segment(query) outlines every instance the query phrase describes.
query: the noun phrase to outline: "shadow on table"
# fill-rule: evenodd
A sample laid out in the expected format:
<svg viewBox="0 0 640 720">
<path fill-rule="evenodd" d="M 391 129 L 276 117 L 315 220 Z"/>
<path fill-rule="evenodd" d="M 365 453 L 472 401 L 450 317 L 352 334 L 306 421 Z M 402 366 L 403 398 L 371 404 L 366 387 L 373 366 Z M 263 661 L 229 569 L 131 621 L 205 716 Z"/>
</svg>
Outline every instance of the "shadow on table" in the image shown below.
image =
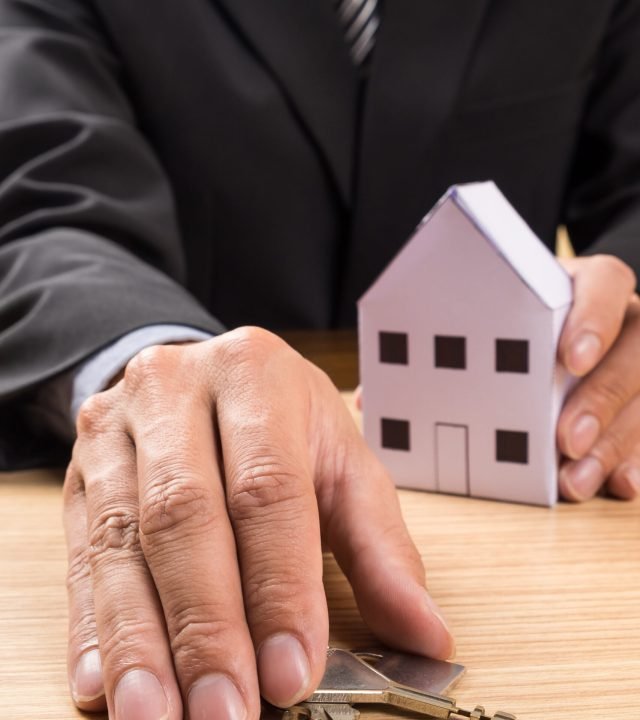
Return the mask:
<svg viewBox="0 0 640 720">
<path fill-rule="evenodd" d="M 64 480 L 64 469 L 40 469 L 6 473 L 0 473 L 0 487 L 6 487 L 51 486 L 61 487 Z"/>
</svg>

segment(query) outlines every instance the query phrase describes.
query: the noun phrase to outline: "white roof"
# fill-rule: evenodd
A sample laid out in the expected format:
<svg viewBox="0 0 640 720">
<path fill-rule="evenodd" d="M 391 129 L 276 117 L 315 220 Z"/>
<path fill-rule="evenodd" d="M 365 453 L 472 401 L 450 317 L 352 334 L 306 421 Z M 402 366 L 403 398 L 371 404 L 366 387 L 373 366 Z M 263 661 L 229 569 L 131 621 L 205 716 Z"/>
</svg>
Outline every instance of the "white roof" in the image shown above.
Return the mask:
<svg viewBox="0 0 640 720">
<path fill-rule="evenodd" d="M 553 255 L 534 233 L 511 205 L 493 181 L 452 186 L 440 201 L 421 223 L 419 230 L 436 214 L 445 202 L 453 202 L 505 260 L 523 281 L 545 305 L 554 310 L 572 303 L 572 286 L 570 277 Z M 414 241 L 420 243 L 422 238 L 414 236 L 391 264 L 389 270 L 402 255 L 412 255 L 411 246 Z M 378 280 L 361 299 L 375 293 Z M 379 280 L 389 274 L 385 270 Z"/>
</svg>

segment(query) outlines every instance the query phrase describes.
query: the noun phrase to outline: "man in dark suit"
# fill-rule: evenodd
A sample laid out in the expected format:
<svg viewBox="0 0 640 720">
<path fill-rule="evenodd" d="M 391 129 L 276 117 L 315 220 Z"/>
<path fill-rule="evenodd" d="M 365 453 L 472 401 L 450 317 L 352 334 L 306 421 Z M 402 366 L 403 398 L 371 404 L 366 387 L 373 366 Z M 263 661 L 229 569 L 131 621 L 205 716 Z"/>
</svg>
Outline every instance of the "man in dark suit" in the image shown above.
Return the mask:
<svg viewBox="0 0 640 720">
<path fill-rule="evenodd" d="M 65 484 L 65 518 L 70 558 L 70 685 L 80 708 L 108 708 L 115 718 L 180 718 L 184 702 L 192 718 L 257 716 L 259 691 L 282 706 L 308 695 L 322 673 L 328 621 L 321 577 L 321 537 L 331 547 L 353 586 L 364 618 L 383 641 L 438 657 L 451 656 L 454 642 L 424 584 L 423 565 L 403 525 L 391 482 L 361 441 L 329 381 L 266 329 L 222 330 L 250 323 L 264 328 L 352 326 L 357 298 L 403 243 L 426 211 L 451 183 L 493 178 L 545 243 L 552 245 L 558 223 L 566 222 L 580 257 L 571 262 L 576 301 L 561 339 L 560 358 L 581 380 L 561 415 L 557 441 L 565 457 L 560 490 L 570 500 L 588 499 L 603 485 L 620 497 L 634 497 L 640 489 L 640 438 L 638 433 L 640 321 L 634 274 L 640 267 L 640 3 L 636 0 L 563 0 L 547 6 L 522 0 L 386 0 L 272 0 L 154 0 L 0 0 L 0 389 L 3 466 L 12 468 L 63 457 L 80 403 L 73 457 Z"/>
</svg>

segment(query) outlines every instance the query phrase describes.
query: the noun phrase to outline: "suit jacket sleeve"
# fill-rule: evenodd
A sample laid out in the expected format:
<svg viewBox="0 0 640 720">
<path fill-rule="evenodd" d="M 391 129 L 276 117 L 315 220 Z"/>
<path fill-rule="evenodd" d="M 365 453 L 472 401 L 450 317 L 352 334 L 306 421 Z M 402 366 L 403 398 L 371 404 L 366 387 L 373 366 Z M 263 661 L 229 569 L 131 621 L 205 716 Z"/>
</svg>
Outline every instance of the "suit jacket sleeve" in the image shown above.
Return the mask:
<svg viewBox="0 0 640 720">
<path fill-rule="evenodd" d="M 640 3 L 636 0 L 621 0 L 613 13 L 598 56 L 594 61 L 594 74 L 577 148 L 566 219 L 572 241 L 577 252 L 586 254 L 605 253 L 616 255 L 632 267 L 640 279 Z"/>
<path fill-rule="evenodd" d="M 22 467 L 43 462 L 57 453 L 27 420 L 24 411 L 36 385 L 74 365 L 104 345 L 140 326 L 161 323 L 175 323 L 196 327 L 215 334 L 223 329 L 183 287 L 186 282 L 180 237 L 171 191 L 159 162 L 137 126 L 137 119 L 122 89 L 121 71 L 88 2 L 81 0 L 0 0 L 0 467 Z"/>
</svg>

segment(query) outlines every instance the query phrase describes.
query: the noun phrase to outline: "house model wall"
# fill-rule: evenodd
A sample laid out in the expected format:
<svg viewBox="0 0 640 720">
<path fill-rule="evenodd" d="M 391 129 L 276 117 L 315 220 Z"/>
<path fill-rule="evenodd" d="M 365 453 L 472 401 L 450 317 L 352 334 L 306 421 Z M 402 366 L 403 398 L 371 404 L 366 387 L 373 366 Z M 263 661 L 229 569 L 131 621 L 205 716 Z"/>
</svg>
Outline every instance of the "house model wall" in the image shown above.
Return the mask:
<svg viewBox="0 0 640 720">
<path fill-rule="evenodd" d="M 452 187 L 420 225 L 415 234 L 359 302 L 360 377 L 363 389 L 363 423 L 365 437 L 399 486 L 433 491 L 552 506 L 557 500 L 557 457 L 555 431 L 559 411 L 571 379 L 556 360 L 558 339 L 573 297 L 570 278 L 492 182 Z"/>
</svg>

